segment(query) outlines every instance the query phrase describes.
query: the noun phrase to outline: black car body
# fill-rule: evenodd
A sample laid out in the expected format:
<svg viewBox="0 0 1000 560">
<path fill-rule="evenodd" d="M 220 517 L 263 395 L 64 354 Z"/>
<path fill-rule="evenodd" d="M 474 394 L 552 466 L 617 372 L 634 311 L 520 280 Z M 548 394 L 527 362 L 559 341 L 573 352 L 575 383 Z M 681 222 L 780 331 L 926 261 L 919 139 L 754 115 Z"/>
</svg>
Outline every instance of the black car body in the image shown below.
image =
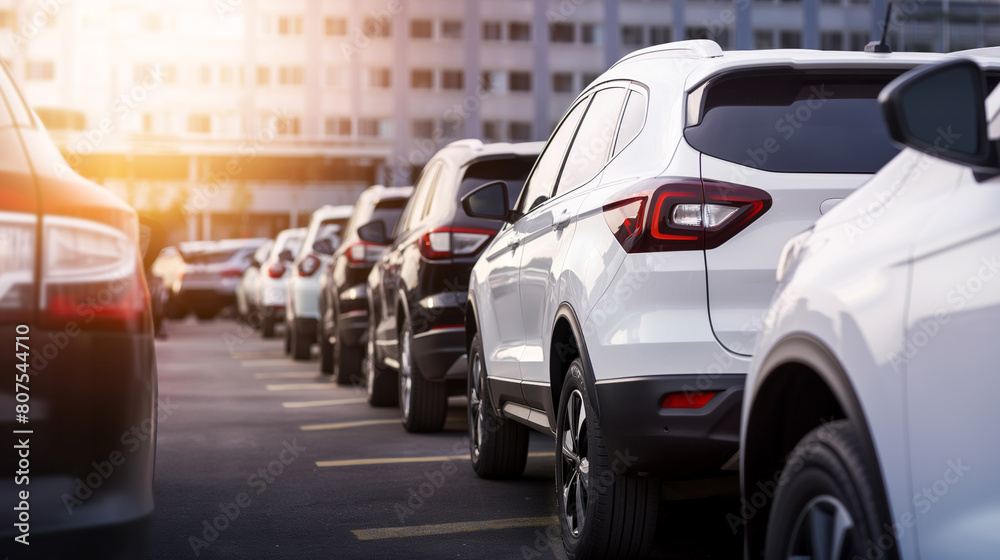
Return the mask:
<svg viewBox="0 0 1000 560">
<path fill-rule="evenodd" d="M 542 148 L 542 143 L 506 144 L 484 144 L 477 140 L 464 140 L 450 144 L 439 151 L 424 168 L 413 194 L 394 230 L 388 247 L 368 277 L 370 316 L 368 382 L 371 403 L 390 404 L 394 400 L 391 393 L 397 391 L 404 425 L 409 431 L 437 431 L 443 426 L 449 394 L 464 394 L 466 373 L 465 356 L 465 305 L 471 269 L 498 228 L 498 222 L 468 217 L 462 210 L 460 198 L 487 182 L 503 180 L 516 195 Z M 373 228 L 363 226 L 362 239 L 379 242 L 377 222 L 372 222 Z"/>
<path fill-rule="evenodd" d="M 364 351 L 363 340 L 368 324 L 368 302 L 367 277 L 386 246 L 363 241 L 358 235 L 358 227 L 374 220 L 383 221 L 387 230 L 393 229 L 412 192 L 412 187 L 385 187 L 381 185 L 374 185 L 364 190 L 355 205 L 352 217 L 341 233 L 341 241 L 321 275 L 319 298 L 321 320 L 318 329 L 318 340 L 321 352 L 320 367 L 321 373 L 332 373 L 338 383 L 361 384 L 361 361 Z"/>
</svg>

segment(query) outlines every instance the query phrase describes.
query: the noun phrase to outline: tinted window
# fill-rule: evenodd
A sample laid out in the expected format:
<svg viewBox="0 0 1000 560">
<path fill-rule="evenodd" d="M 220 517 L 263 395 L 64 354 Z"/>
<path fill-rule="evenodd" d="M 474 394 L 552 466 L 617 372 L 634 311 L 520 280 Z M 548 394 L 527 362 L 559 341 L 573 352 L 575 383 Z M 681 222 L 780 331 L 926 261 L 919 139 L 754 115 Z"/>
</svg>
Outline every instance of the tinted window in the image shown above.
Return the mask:
<svg viewBox="0 0 1000 560">
<path fill-rule="evenodd" d="M 316 237 L 316 241 L 324 239 L 335 239 L 339 241 L 339 236 L 348 220 L 346 217 L 342 219 L 324 220 L 321 224 Z"/>
<path fill-rule="evenodd" d="M 647 104 L 645 95 L 636 91 L 631 91 L 624 109 L 612 157 L 613 158 L 639 134 L 645 122 Z"/>
<path fill-rule="evenodd" d="M 693 147 L 706 154 L 728 161 L 768 171 L 811 173 L 874 173 L 899 151 L 891 142 L 877 103 L 878 92 L 902 71 L 889 74 L 844 73 L 823 75 L 786 72 L 725 77 L 709 84 L 704 93 L 700 124 L 686 128 L 685 137 Z"/>
<path fill-rule="evenodd" d="M 33 126 L 29 110 L 6 70 L 6 64 L 3 64 L 4 68 L 0 73 L 0 87 L 14 121 L 19 126 Z M 7 120 L 7 116 L 0 117 L 0 121 Z"/>
<path fill-rule="evenodd" d="M 584 98 L 575 106 L 568 113 L 554 133 L 539 159 L 529 179 L 518 206 L 523 212 L 527 212 L 544 202 L 551 195 L 555 181 L 562 167 L 564 156 L 576 130 L 579 122 L 589 102 L 589 98 Z"/>
<path fill-rule="evenodd" d="M 433 161 L 427 165 L 423 171 L 414 189 L 414 193 L 409 202 L 404 213 L 406 217 L 402 223 L 401 230 L 396 234 L 408 231 L 420 221 L 425 205 L 429 191 L 436 182 L 438 176 L 442 165 L 440 161 Z"/>
<path fill-rule="evenodd" d="M 621 88 L 609 88 L 597 92 L 581 124 L 574 140 L 556 190 L 557 194 L 569 191 L 584 184 L 593 178 L 607 163 L 612 141 L 618 126 L 622 107 L 628 90 Z"/>
<path fill-rule="evenodd" d="M 385 225 L 385 231 L 389 232 L 393 231 L 405 205 L 407 199 L 399 199 L 380 202 L 375 208 L 370 221 L 381 220 Z"/>
<path fill-rule="evenodd" d="M 303 236 L 288 236 L 285 240 L 281 247 L 277 251 L 274 255 L 279 255 L 283 250 L 288 250 L 292 253 L 293 258 L 297 256 L 301 248 L 303 241 Z"/>
<path fill-rule="evenodd" d="M 511 201 L 516 200 L 520 196 L 525 180 L 537 158 L 532 156 L 519 156 L 517 157 L 483 161 L 470 165 L 467 169 L 462 180 L 456 200 L 460 199 L 480 186 L 493 181 L 504 181 L 508 187 L 508 194 Z"/>
</svg>

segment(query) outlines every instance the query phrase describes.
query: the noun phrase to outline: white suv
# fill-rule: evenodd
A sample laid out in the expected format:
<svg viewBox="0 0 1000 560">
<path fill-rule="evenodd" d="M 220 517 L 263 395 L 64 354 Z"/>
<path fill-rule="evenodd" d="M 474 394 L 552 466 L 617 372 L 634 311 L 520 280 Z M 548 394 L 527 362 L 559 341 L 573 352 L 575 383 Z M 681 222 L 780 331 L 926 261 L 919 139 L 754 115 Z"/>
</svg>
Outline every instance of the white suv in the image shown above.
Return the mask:
<svg viewBox="0 0 1000 560">
<path fill-rule="evenodd" d="M 571 558 L 642 556 L 651 545 L 662 481 L 685 492 L 694 486 L 677 480 L 710 479 L 715 490 L 737 493 L 739 419 L 744 381 L 759 324 L 773 293 L 775 271 L 782 245 L 859 186 L 897 153 L 878 113 L 877 92 L 905 71 L 943 55 L 881 54 L 795 50 L 724 52 L 711 41 L 684 41 L 641 50 L 622 59 L 582 93 L 555 130 L 513 207 L 502 182 L 486 185 L 463 199 L 467 213 L 507 221 L 472 272 L 467 312 L 471 454 L 475 472 L 486 478 L 518 476 L 525 466 L 528 426 L 556 437 L 558 511 L 566 550 Z"/>
<path fill-rule="evenodd" d="M 996 85 L 1000 60 L 982 58 L 992 75 L 987 81 L 977 63 L 957 59 L 915 70 L 889 85 L 880 98 L 892 137 L 908 147 L 862 188 L 785 247 L 779 270 L 779 286 L 748 377 L 743 416 L 743 486 L 748 558 L 993 559 L 1000 557 L 1000 448 L 988 433 L 1000 423 L 1000 379 L 995 348 L 1000 337 L 1000 170 L 996 141 L 1000 136 L 1000 93 L 992 94 L 984 105 L 985 87 Z"/>
</svg>

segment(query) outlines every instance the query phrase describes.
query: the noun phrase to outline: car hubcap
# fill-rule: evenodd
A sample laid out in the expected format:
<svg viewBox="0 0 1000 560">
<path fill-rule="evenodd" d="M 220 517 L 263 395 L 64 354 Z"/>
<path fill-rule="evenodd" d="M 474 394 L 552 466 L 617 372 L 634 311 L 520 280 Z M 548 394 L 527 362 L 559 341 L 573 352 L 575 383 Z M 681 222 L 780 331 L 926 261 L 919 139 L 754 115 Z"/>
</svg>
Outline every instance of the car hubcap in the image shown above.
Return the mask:
<svg viewBox="0 0 1000 560">
<path fill-rule="evenodd" d="M 560 442 L 562 458 L 562 489 L 562 513 L 569 529 L 575 537 L 579 537 L 585 522 L 587 506 L 589 499 L 589 467 L 587 437 L 586 412 L 581 392 L 575 389 L 569 396 L 561 423 L 561 433 Z"/>
<path fill-rule="evenodd" d="M 400 370 L 401 404 L 404 417 L 409 417 L 410 413 L 410 402 L 412 386 L 411 357 L 411 341 L 412 335 L 408 329 L 404 331 L 401 347 L 400 364 Z"/>
<path fill-rule="evenodd" d="M 844 551 L 848 533 L 855 525 L 848 510 L 840 500 L 828 495 L 822 495 L 811 500 L 800 513 L 793 530 L 787 556 L 788 560 L 840 560 Z"/>
<path fill-rule="evenodd" d="M 471 429 L 472 433 L 473 451 L 474 458 L 478 458 L 480 454 L 480 446 L 482 442 L 483 430 L 483 414 L 481 398 L 481 389 L 482 381 L 481 379 L 482 369 L 479 353 L 473 355 L 472 360 L 473 367 L 472 376 L 470 383 L 469 408 L 470 414 L 472 418 Z"/>
</svg>

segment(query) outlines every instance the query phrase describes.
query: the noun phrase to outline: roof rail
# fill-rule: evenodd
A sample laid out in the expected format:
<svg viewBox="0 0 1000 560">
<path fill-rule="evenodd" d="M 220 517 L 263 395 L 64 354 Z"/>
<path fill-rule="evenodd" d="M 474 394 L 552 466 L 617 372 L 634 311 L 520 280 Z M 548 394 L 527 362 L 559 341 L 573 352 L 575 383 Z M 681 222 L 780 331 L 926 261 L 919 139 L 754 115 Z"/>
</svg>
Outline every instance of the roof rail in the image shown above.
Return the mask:
<svg viewBox="0 0 1000 560">
<path fill-rule="evenodd" d="M 444 147 L 477 149 L 482 147 L 483 143 L 481 140 L 473 138 L 467 138 L 454 141 Z"/>
<path fill-rule="evenodd" d="M 611 67 L 613 67 L 627 60 L 650 53 L 675 53 L 679 55 L 700 58 L 709 58 L 723 55 L 721 47 L 715 41 L 704 39 L 697 39 L 672 42 L 653 46 L 638 50 L 622 58 Z"/>
</svg>

